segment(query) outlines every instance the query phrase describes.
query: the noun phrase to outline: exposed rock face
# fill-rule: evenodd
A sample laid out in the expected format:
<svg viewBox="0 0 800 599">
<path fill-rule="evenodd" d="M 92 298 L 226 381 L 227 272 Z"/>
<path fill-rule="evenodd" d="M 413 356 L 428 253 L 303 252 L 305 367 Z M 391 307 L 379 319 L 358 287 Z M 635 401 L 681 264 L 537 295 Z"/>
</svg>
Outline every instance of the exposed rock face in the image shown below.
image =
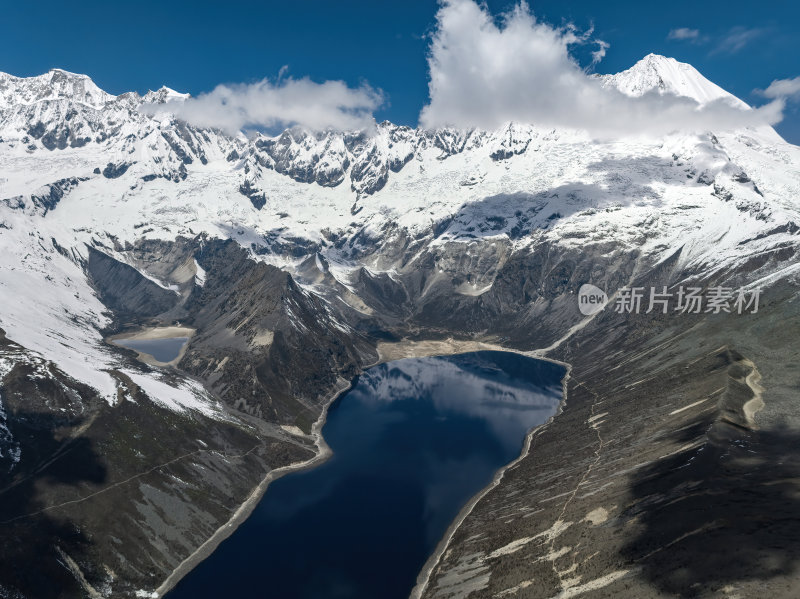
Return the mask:
<svg viewBox="0 0 800 599">
<path fill-rule="evenodd" d="M 782 323 L 797 318 L 796 285 L 774 287 L 771 301 L 751 318 L 729 315 L 696 317 L 642 318 L 634 324 L 619 316 L 603 314 L 551 354 L 572 364 L 566 403 L 560 416 L 534 433 L 528 455 L 505 473 L 500 484 L 480 499 L 452 537 L 422 593 L 423 597 L 565 596 L 614 597 L 673 596 L 713 596 L 723 587 L 741 596 L 757 596 L 766 589 L 775 596 L 790 597 L 800 550 L 797 542 L 800 532 L 789 516 L 797 507 L 796 399 L 791 376 L 779 363 L 799 350 Z M 763 395 L 765 406 L 753 420 Z M 770 379 L 768 393 L 760 386 Z"/>
<path fill-rule="evenodd" d="M 85 181 L 86 178 L 69 177 L 55 182 L 47 186 L 31 195 L 31 200 L 35 207 L 44 209 L 44 215 L 49 211 L 54 210 L 64 195 L 77 186 L 81 181 Z"/>
<path fill-rule="evenodd" d="M 344 377 L 352 378 L 361 364 L 375 360 L 375 354 L 359 335 L 338 325 L 321 304 L 275 267 L 255 262 L 234 242 L 211 242 L 199 247 L 183 240 L 177 244 L 143 243 L 129 251 L 132 263 L 146 263 L 178 289 L 169 291 L 141 275 L 136 269 L 90 247 L 86 271 L 117 325 L 136 322 L 169 323 L 154 315 L 179 315 L 198 330 L 180 365 L 182 372 L 198 375 L 222 401 L 219 415 L 175 411 L 155 402 L 134 380 L 142 368 L 129 358 L 109 374 L 117 383 L 116 402 L 110 405 L 92 389 L 70 378 L 53 365 L 3 337 L 0 352 L 2 387 L 3 416 L 2 462 L 9 479 L 0 500 L 8 543 L 3 545 L 0 590 L 5 594 L 40 598 L 74 596 L 86 591 L 112 596 L 134 596 L 137 590 L 162 581 L 231 517 L 233 512 L 272 469 L 312 458 L 317 453 L 312 436 L 286 433 L 278 424 L 292 425 L 308 433 Z M 202 287 L 185 277 L 186 259 L 193 252 L 210 273 Z M 178 385 L 184 374 L 163 374 L 164 383 Z M 25 564 L 38 564 L 35 575 Z"/>
<path fill-rule="evenodd" d="M 197 255 L 199 264 L 209 273 L 204 285 L 194 289 L 186 304 L 189 322 L 199 329 L 180 365 L 182 369 L 202 379 L 225 402 L 244 412 L 275 423 L 297 426 L 308 433 L 321 412 L 320 391 L 335 388 L 339 377 L 354 378 L 360 365 L 376 360 L 374 349 L 358 332 L 337 320 L 321 299 L 303 290 L 288 274 L 273 266 L 252 261 L 247 253 L 233 241 L 207 243 Z"/>
<path fill-rule="evenodd" d="M 266 198 L 263 192 L 259 194 L 258 190 L 251 186 L 250 182 L 246 180 L 239 188 L 240 193 L 249 198 L 254 208 L 260 210 L 266 203 Z"/>
<path fill-rule="evenodd" d="M 2 400 L 20 457 L 4 487 L 1 499 L 4 542 L 0 551 L 0 591 L 4 595 L 44 598 L 85 596 L 89 591 L 115 597 L 132 596 L 144 585 L 162 580 L 188 553 L 208 539 L 231 515 L 232 510 L 272 468 L 314 455 L 310 442 L 233 414 L 225 421 L 196 414 L 185 416 L 155 403 L 122 371 L 111 373 L 119 382 L 119 402 L 111 407 L 91 389 L 68 378 L 53 365 L 28 354 L 23 348 L 4 339 L 0 348 L 4 360 L 15 358 L 15 366 L 3 376 Z"/>
<path fill-rule="evenodd" d="M 102 171 L 103 176 L 109 179 L 117 178 L 124 174 L 128 170 L 129 165 L 124 163 L 116 165 L 109 162 Z"/>
<path fill-rule="evenodd" d="M 768 130 L 669 135 L 666 139 L 603 143 L 578 133 L 511 124 L 497 131 L 415 130 L 382 122 L 369 133 L 287 131 L 278 136 L 234 137 L 137 110 L 139 104 L 181 100 L 172 90 L 110 97 L 81 76 L 55 72 L 31 80 L 0 76 L 0 221 L 0 327 L 0 508 L 11 542 L 0 547 L 0 595 L 44 598 L 89 595 L 128 597 L 155 590 L 227 521 L 274 469 L 315 456 L 313 426 L 336 391 L 377 358 L 376 343 L 453 338 L 545 353 L 572 366 L 564 411 L 532 437 L 530 449 L 466 515 L 418 590 L 425 597 L 657 596 L 729 594 L 787 596 L 797 564 L 796 498 L 798 405 L 792 364 L 796 363 L 800 152 Z M 589 322 L 579 313 L 575 293 L 583 283 L 593 283 L 614 299 L 623 287 L 764 287 L 762 306 L 756 314 L 617 314 L 609 307 Z M 196 330 L 178 367 L 161 371 L 136 362 L 132 353 L 103 343 L 103 337 L 125 328 L 179 324 Z M 606 82 L 628 92 L 675 92 L 671 63 L 652 59 Z M 699 80 L 685 89 L 713 90 Z"/>
<path fill-rule="evenodd" d="M 86 269 L 92 283 L 95 287 L 102 302 L 124 322 L 135 322 L 164 312 L 175 306 L 179 298 L 174 291 L 163 287 L 141 275 L 135 268 L 120 262 L 89 246 Z"/>
</svg>

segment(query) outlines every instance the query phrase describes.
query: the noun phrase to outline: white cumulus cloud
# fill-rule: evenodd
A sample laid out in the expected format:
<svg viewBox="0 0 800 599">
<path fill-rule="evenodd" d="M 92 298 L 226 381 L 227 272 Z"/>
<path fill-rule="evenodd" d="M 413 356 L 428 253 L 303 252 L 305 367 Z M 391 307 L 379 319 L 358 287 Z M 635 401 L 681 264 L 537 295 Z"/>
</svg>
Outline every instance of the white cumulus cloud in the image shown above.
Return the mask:
<svg viewBox="0 0 800 599">
<path fill-rule="evenodd" d="M 800 77 L 796 77 L 792 79 L 775 80 L 764 90 L 760 90 L 759 93 L 767 98 L 778 99 L 782 98 L 795 99 L 800 99 Z"/>
<path fill-rule="evenodd" d="M 317 83 L 307 78 L 283 78 L 283 71 L 275 81 L 267 79 L 251 84 L 218 85 L 213 91 L 184 100 L 175 100 L 159 105 L 145 105 L 140 109 L 151 114 L 166 112 L 174 114 L 178 118 L 202 127 L 217 128 L 232 133 L 249 128 L 283 128 L 296 125 L 315 130 L 335 129 L 340 130 L 358 130 L 370 127 L 374 124 L 373 112 L 384 103 L 383 94 L 366 84 L 354 88 L 341 81 L 328 81 Z"/>
<path fill-rule="evenodd" d="M 445 126 L 495 128 L 509 121 L 525 122 L 544 126 L 584 129 L 595 135 L 661 134 L 676 130 L 722 130 L 776 123 L 782 118 L 783 101 L 778 99 L 761 108 L 747 110 L 722 100 L 701 106 L 692 99 L 652 92 L 636 98 L 627 96 L 615 89 L 604 87 L 598 79 L 586 73 L 571 55 L 570 48 L 575 44 L 592 42 L 570 25 L 557 27 L 537 20 L 524 1 L 496 20 L 485 7 L 471 0 L 442 0 L 429 51 L 429 101 L 420 114 L 420 124 L 427 128 Z"/>
</svg>

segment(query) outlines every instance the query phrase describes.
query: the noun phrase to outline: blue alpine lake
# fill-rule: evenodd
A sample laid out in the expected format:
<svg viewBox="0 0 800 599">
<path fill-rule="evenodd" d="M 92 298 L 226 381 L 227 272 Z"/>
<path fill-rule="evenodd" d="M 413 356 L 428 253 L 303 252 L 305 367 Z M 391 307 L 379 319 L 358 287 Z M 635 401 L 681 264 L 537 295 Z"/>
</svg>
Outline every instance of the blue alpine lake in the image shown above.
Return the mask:
<svg viewBox="0 0 800 599">
<path fill-rule="evenodd" d="M 150 339 L 118 339 L 114 341 L 115 344 L 144 353 L 148 354 L 158 361 L 166 363 L 171 361 L 178 357 L 181 350 L 188 340 L 188 337 L 174 337 L 170 338 Z"/>
<path fill-rule="evenodd" d="M 226 597 L 276 599 L 406 599 L 416 583 L 417 576 L 449 526 L 469 499 L 490 483 L 496 471 L 519 456 L 527 431 L 547 421 L 555 412 L 561 397 L 562 366 L 508 352 L 483 351 L 452 356 L 402 359 L 370 368 L 331 406 L 322 432 L 334 455 L 314 469 L 293 472 L 273 482 L 250 517 L 205 560 L 194 569 L 167 595 L 167 599 L 193 599 Z"/>
</svg>

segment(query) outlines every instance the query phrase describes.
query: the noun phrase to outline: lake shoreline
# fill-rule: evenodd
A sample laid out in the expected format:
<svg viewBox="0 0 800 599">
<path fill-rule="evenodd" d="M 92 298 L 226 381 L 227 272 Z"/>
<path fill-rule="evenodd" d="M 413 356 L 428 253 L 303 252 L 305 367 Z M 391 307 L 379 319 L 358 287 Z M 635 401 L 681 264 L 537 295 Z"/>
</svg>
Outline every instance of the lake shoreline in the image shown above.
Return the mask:
<svg viewBox="0 0 800 599">
<path fill-rule="evenodd" d="M 544 356 L 544 350 L 536 350 L 526 351 L 485 342 L 448 339 L 441 341 L 410 341 L 395 343 L 379 344 L 378 350 L 383 362 L 410 357 L 421 357 L 439 355 L 450 355 L 475 351 L 498 351 L 515 353 L 531 358 L 556 364 L 565 368 L 565 374 L 561 381 L 562 395 L 555 412 L 546 422 L 531 429 L 526 435 L 520 455 L 497 471 L 491 482 L 471 498 L 452 522 L 421 570 L 415 586 L 412 590 L 409 599 L 420 599 L 426 589 L 433 571 L 449 545 L 456 531 L 481 499 L 499 484 L 508 470 L 529 455 L 533 438 L 563 412 L 567 398 L 567 390 L 572 368 L 571 364 Z"/>
<path fill-rule="evenodd" d="M 547 422 L 535 427 L 525 435 L 522 453 L 497 471 L 491 482 L 468 501 L 448 528 L 421 570 L 416 586 L 412 590 L 411 597 L 418 597 L 457 528 L 479 500 L 500 482 L 505 471 L 527 455 L 534 433 L 551 422 L 562 410 L 566 395 L 566 382 L 569 376 L 570 365 L 538 354 L 505 347 L 493 343 L 472 341 L 459 341 L 450 339 L 445 341 L 378 343 L 378 360 L 363 367 L 362 371 L 387 362 L 407 358 L 419 358 L 437 356 L 444 356 L 481 351 L 496 351 L 513 353 L 563 366 L 568 370 L 562 380 L 562 397 L 559 401 L 556 412 Z M 213 553 L 222 542 L 229 537 L 248 519 L 260 502 L 272 482 L 290 473 L 314 468 L 329 459 L 332 452 L 322 434 L 329 410 L 343 394 L 351 390 L 357 378 L 350 381 L 340 379 L 339 384 L 325 399 L 322 412 L 311 429 L 317 452 L 311 459 L 290 464 L 270 471 L 234 513 L 232 517 L 177 567 L 151 595 L 153 599 L 162 597 L 175 587 L 182 578 Z"/>
<path fill-rule="evenodd" d="M 246 521 L 257 506 L 272 482 L 288 474 L 315 467 L 328 459 L 332 453 L 321 433 L 327 418 L 328 411 L 338 398 L 351 389 L 354 382 L 339 378 L 340 385 L 326 398 L 321 415 L 312 427 L 311 437 L 314 439 L 317 452 L 314 456 L 307 460 L 296 462 L 271 470 L 234 513 L 232 517 L 180 564 L 154 592 L 153 599 L 162 597 L 175 587 L 182 578 L 213 553 L 220 544 L 234 533 L 238 527 Z"/>
<path fill-rule="evenodd" d="M 231 518 L 189 556 L 183 560 L 152 594 L 152 599 L 158 599 L 168 593 L 183 578 L 200 563 L 212 554 L 219 544 L 232 535 L 241 524 L 248 519 L 266 492 L 271 482 L 291 473 L 312 468 L 328 459 L 333 454 L 322 434 L 329 410 L 338 399 L 352 388 L 357 377 L 349 381 L 340 377 L 337 382 L 337 387 L 327 395 L 323 402 L 322 412 L 312 426 L 311 436 L 314 441 L 317 452 L 314 456 L 307 460 L 296 462 L 271 470 L 253 490 L 243 504 L 239 506 Z M 365 370 L 381 363 L 379 359 L 365 366 L 360 370 Z"/>
<path fill-rule="evenodd" d="M 168 326 L 166 327 L 148 327 L 120 333 L 107 337 L 105 341 L 112 345 L 136 352 L 138 360 L 150 366 L 165 367 L 175 367 L 184 356 L 190 341 L 196 330 L 192 328 L 183 326 Z M 122 340 L 139 341 L 171 339 L 174 338 L 183 338 L 187 339 L 175 358 L 166 362 L 159 361 L 151 354 L 117 343 Z"/>
</svg>

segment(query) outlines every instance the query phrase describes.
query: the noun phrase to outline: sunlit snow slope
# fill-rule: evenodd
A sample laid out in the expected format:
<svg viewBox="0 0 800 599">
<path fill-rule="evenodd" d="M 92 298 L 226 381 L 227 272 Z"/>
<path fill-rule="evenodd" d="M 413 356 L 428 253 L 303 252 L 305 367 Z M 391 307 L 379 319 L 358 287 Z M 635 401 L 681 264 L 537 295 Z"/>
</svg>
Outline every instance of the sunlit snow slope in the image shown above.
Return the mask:
<svg viewBox="0 0 800 599">
<path fill-rule="evenodd" d="M 0 327 L 33 355 L 53 361 L 70 376 L 93 386 L 112 402 L 117 390 L 107 371 L 116 365 L 115 354 L 102 344 L 100 331 L 107 323 L 104 308 L 87 281 L 84 269 L 90 245 L 126 263 L 125 244 L 142 238 L 171 240 L 179 236 L 233 238 L 261 259 L 293 271 L 309 256 L 347 288 L 358 267 L 391 273 L 414 268 L 414 257 L 446 243 L 471 244 L 499 239 L 519 251 L 545 241 L 564 247 L 584 248 L 609 246 L 638 249 L 643 263 L 655 263 L 682 247 L 682 264 L 691 271 L 712 272 L 779 245 L 796 243 L 800 186 L 800 149 L 782 141 L 771 129 L 673 134 L 661 139 L 633 138 L 598 142 L 582 132 L 545 129 L 513 122 L 495 131 L 421 130 L 381 123 L 372 131 L 347 133 L 288 130 L 278 136 L 232 136 L 191 126 L 166 115 L 152 117 L 140 112 L 139 105 L 186 97 L 166 88 L 141 97 L 133 92 L 114 97 L 97 88 L 88 77 L 55 70 L 27 79 L 0 74 Z M 652 54 L 628 70 L 602 80 L 633 96 L 649 92 L 682 94 L 703 103 L 722 98 L 742 104 L 688 65 Z M 150 375 L 142 383 L 168 405 L 213 411 L 213 401 L 191 383 L 172 391 Z M 491 288 L 492 279 L 459 289 L 474 296 Z M 404 246 L 402 260 L 395 249 Z"/>
</svg>

